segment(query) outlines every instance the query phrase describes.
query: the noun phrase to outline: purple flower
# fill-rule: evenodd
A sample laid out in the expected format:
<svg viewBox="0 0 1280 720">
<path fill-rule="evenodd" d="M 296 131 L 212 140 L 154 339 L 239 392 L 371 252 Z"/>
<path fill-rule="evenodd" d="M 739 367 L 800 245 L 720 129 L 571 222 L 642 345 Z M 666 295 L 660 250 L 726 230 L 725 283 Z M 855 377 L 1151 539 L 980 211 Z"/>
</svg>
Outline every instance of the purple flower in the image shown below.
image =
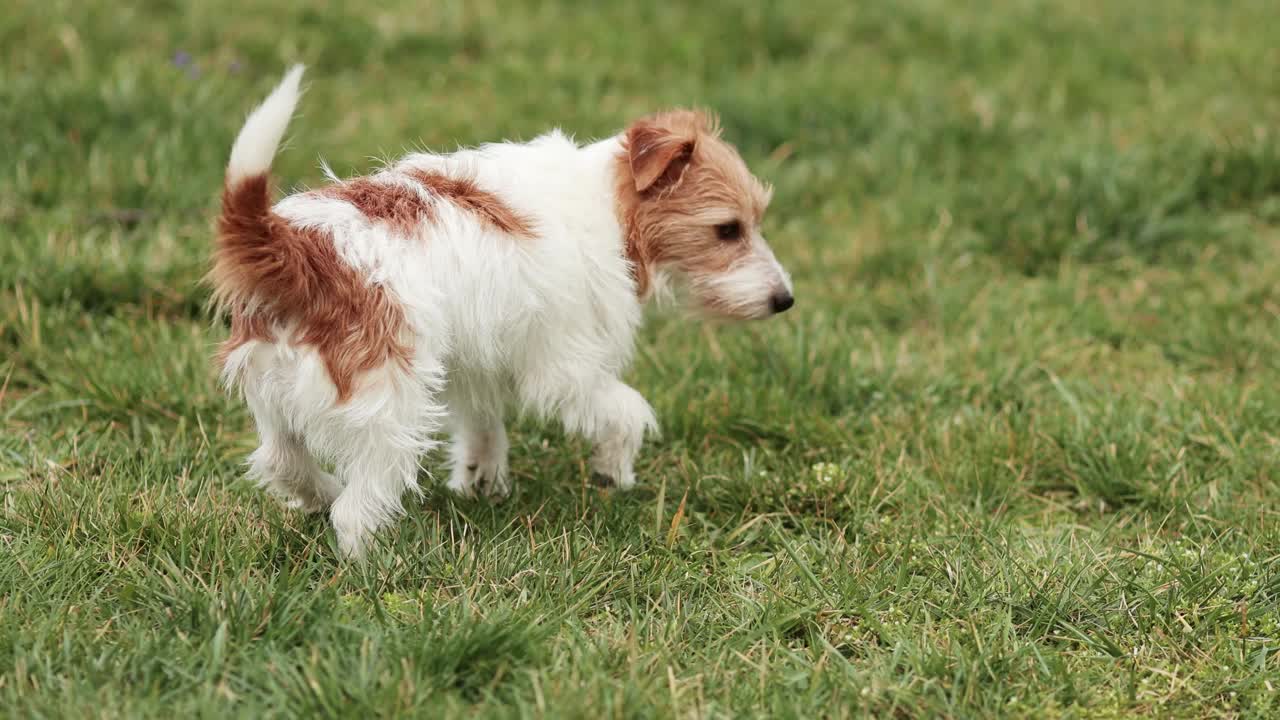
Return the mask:
<svg viewBox="0 0 1280 720">
<path fill-rule="evenodd" d="M 178 67 L 189 67 L 192 63 L 192 57 L 190 53 L 184 50 L 179 50 L 174 55 L 172 59 L 173 64 Z"/>
</svg>

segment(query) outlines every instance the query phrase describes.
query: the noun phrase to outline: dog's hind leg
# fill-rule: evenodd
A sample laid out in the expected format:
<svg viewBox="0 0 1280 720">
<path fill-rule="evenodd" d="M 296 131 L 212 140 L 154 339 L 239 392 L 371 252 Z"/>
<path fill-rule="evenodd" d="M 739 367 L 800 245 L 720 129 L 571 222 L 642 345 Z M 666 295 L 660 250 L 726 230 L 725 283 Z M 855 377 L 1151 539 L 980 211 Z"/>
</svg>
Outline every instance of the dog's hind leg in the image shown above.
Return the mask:
<svg viewBox="0 0 1280 720">
<path fill-rule="evenodd" d="M 420 456 L 430 450 L 433 444 L 431 437 L 443 422 L 444 409 L 434 401 L 442 372 L 436 370 L 414 373 L 385 368 L 383 377 L 360 391 L 343 410 L 340 421 L 329 428 L 325 444 L 334 449 L 338 474 L 346 486 L 331 508 L 331 517 L 340 549 L 348 557 L 362 556 L 373 533 L 402 513 L 401 497 L 406 490 L 419 491 L 417 480 Z"/>
<path fill-rule="evenodd" d="M 290 507 L 300 508 L 308 512 L 319 512 L 327 509 L 339 495 L 341 487 L 337 479 L 320 468 L 299 437 L 288 430 L 279 415 L 266 408 L 259 402 L 251 402 L 261 446 L 249 457 L 249 474 L 261 486 L 282 497 Z"/>
</svg>

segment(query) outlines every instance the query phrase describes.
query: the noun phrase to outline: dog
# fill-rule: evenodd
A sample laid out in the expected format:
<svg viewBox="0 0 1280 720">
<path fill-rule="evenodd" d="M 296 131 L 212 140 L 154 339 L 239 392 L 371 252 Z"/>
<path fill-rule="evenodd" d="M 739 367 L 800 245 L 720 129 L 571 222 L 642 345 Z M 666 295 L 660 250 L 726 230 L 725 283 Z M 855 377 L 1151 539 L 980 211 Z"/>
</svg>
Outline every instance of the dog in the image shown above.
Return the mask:
<svg viewBox="0 0 1280 720">
<path fill-rule="evenodd" d="M 437 432 L 447 427 L 452 435 L 450 490 L 499 500 L 510 492 L 504 414 L 510 404 L 593 441 L 592 480 L 622 490 L 635 484 L 634 461 L 645 436 L 658 428 L 653 411 L 641 394 L 619 379 L 629 360 L 645 303 L 663 288 L 682 286 L 694 307 L 719 319 L 761 319 L 793 306 L 792 281 L 761 235 L 761 221 L 773 192 L 751 173 L 707 112 L 674 109 L 637 120 L 615 137 L 580 145 L 557 129 L 525 143 L 505 142 L 445 154 L 413 153 L 370 175 L 341 180 L 325 167 L 329 183 L 271 202 L 269 168 L 300 96 L 301 66 L 296 66 L 247 118 L 230 151 L 209 278 L 214 306 L 231 327 L 217 354 L 223 385 L 245 398 L 261 440 L 248 462 L 250 477 L 297 508 L 328 512 L 343 555 L 361 557 L 375 532 L 401 514 L 404 491 L 418 491 L 419 459 L 435 447 Z"/>
</svg>

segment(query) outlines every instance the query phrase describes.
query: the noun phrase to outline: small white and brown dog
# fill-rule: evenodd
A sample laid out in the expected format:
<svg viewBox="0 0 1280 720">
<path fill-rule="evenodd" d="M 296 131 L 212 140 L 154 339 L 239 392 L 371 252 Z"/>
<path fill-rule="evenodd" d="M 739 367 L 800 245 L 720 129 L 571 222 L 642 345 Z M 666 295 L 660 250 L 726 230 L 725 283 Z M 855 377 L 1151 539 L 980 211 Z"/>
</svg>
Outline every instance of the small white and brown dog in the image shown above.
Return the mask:
<svg viewBox="0 0 1280 720">
<path fill-rule="evenodd" d="M 641 118 L 619 135 L 583 146 L 555 130 L 526 143 L 491 144 L 446 155 L 415 153 L 378 172 L 299 192 L 272 205 L 268 177 L 271 161 L 299 98 L 302 67 L 295 67 L 246 121 L 230 152 L 210 281 L 217 307 L 229 317 L 232 331 L 218 353 L 224 383 L 243 394 L 256 422 L 261 445 L 250 457 L 250 475 L 300 508 L 329 511 L 342 552 L 359 556 L 374 531 L 401 513 L 401 494 L 416 489 L 420 460 L 444 425 L 452 430 L 451 490 L 500 498 L 510 492 L 504 415 L 509 403 L 538 416 L 555 418 L 595 443 L 591 466 L 595 482 L 626 488 L 634 484 L 633 461 L 656 417 L 642 395 L 618 379 L 630 357 L 644 302 L 669 279 L 685 286 L 697 307 L 720 318 L 766 318 L 793 305 L 791 282 L 761 235 L 761 219 L 771 196 L 705 113 L 679 110 Z"/>
</svg>

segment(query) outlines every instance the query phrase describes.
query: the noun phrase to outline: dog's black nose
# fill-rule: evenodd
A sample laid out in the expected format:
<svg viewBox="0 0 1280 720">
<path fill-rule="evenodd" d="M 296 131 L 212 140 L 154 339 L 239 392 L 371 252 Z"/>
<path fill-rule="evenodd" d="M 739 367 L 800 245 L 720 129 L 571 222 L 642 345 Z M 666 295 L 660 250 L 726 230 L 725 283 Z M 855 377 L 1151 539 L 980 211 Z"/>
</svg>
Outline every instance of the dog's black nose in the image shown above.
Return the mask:
<svg viewBox="0 0 1280 720">
<path fill-rule="evenodd" d="M 795 301 L 793 295 L 789 293 L 783 293 L 772 296 L 771 301 L 771 308 L 774 313 L 781 313 L 787 310 L 793 306 Z"/>
</svg>

